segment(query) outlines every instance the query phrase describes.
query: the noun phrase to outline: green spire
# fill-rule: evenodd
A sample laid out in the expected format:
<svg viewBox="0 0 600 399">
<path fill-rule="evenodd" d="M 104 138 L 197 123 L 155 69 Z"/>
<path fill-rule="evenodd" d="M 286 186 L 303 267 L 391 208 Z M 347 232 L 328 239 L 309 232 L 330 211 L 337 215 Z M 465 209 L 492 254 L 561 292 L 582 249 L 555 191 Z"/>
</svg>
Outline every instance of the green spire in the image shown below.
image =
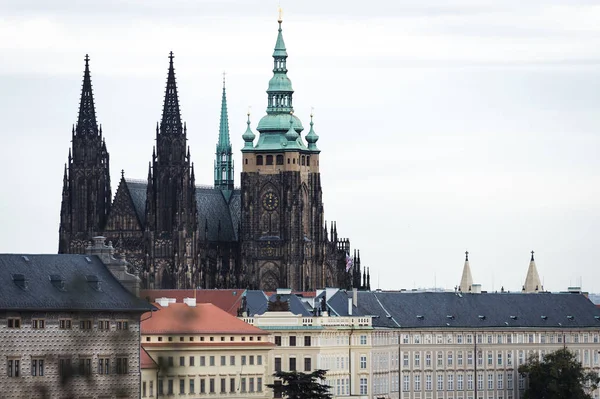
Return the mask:
<svg viewBox="0 0 600 399">
<path fill-rule="evenodd" d="M 252 131 L 250 127 L 250 111 L 248 111 L 247 116 L 247 128 L 245 132 L 242 136 L 243 140 L 245 141 L 244 148 L 248 148 L 252 149 L 253 147 L 253 142 L 256 136 L 255 135 Z"/>
<path fill-rule="evenodd" d="M 259 122 L 257 128 L 260 134 L 255 150 L 295 150 L 302 149 L 306 150 L 306 147 L 299 135 L 304 130 L 301 121 L 293 114 L 294 110 L 293 105 L 293 90 L 291 81 L 287 75 L 287 57 L 288 57 L 282 32 L 282 20 L 280 15 L 278 21 L 278 33 L 273 56 L 274 61 L 273 76 L 270 80 L 267 92 L 268 98 L 267 114 Z M 285 134 L 289 132 L 290 124 L 290 114 L 292 114 L 292 126 L 296 133 L 296 138 L 289 141 Z"/>
<path fill-rule="evenodd" d="M 223 73 L 223 87 L 222 94 L 221 111 L 219 133 L 219 138 L 217 146 L 217 152 L 221 149 L 231 151 L 231 146 L 229 132 L 228 118 L 227 105 L 226 94 L 225 77 L 225 73 Z"/>
<path fill-rule="evenodd" d="M 234 186 L 232 151 L 229 133 L 227 106 L 226 98 L 225 77 L 225 72 L 223 75 L 223 85 L 219 136 L 216 148 L 216 157 L 214 165 L 214 180 L 215 188 L 219 188 L 222 190 L 233 190 Z"/>
<path fill-rule="evenodd" d="M 313 128 L 314 123 L 313 122 L 313 113 L 311 113 L 310 118 L 311 118 L 310 125 L 310 130 L 306 137 L 305 138 L 308 144 L 308 149 L 312 151 L 316 151 L 318 152 L 319 150 L 316 145 L 317 140 L 318 141 L 319 137 L 315 132 Z"/>
</svg>

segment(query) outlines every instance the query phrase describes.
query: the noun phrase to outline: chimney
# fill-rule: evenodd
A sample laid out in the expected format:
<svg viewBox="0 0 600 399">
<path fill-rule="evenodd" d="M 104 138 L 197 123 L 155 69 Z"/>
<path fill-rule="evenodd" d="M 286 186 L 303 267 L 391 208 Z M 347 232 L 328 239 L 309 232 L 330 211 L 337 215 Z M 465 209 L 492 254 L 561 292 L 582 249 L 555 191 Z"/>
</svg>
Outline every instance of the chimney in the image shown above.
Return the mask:
<svg viewBox="0 0 600 399">
<path fill-rule="evenodd" d="M 160 305 L 162 307 L 168 307 L 170 302 L 169 298 L 163 297 L 162 298 L 158 298 L 156 299 L 156 303 Z"/>
<path fill-rule="evenodd" d="M 356 307 L 358 306 L 358 291 L 356 287 L 354 287 L 352 293 L 352 305 Z"/>
<path fill-rule="evenodd" d="M 352 315 L 352 309 L 353 303 L 353 299 L 354 298 L 350 297 L 348 299 L 348 313 L 351 317 Z"/>
<path fill-rule="evenodd" d="M 196 298 L 184 298 L 183 301 L 186 304 L 190 307 L 196 307 Z"/>
</svg>

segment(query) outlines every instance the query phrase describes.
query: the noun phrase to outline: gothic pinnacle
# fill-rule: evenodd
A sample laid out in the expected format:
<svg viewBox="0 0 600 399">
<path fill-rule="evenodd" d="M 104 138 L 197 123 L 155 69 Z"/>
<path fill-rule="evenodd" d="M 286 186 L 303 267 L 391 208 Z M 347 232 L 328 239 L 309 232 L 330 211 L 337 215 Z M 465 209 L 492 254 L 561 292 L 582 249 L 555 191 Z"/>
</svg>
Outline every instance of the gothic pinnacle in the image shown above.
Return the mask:
<svg viewBox="0 0 600 399">
<path fill-rule="evenodd" d="M 85 60 L 85 67 L 80 102 L 80 106 L 76 131 L 76 134 L 81 135 L 98 135 L 98 128 L 96 119 L 93 95 L 89 65 L 89 57 L 86 53 Z"/>
<path fill-rule="evenodd" d="M 160 134 L 178 134 L 182 133 L 183 129 L 180 112 L 177 90 L 173 61 L 174 56 L 172 50 L 169 55 L 169 66 L 162 118 L 160 125 Z"/>
</svg>

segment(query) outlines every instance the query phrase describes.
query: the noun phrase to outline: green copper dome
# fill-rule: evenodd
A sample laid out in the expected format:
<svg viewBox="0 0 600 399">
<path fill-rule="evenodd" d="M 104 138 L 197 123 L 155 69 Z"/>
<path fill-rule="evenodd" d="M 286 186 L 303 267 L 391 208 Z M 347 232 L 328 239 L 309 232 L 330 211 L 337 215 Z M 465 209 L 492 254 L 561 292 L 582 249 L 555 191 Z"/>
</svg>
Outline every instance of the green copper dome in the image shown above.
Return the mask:
<svg viewBox="0 0 600 399">
<path fill-rule="evenodd" d="M 248 113 L 247 128 L 245 132 L 242 136 L 242 137 L 245 142 L 244 148 L 252 148 L 253 146 L 253 142 L 256 136 L 255 135 L 252 131 L 250 127 L 250 113 Z"/>
<path fill-rule="evenodd" d="M 319 137 L 315 132 L 313 128 L 314 123 L 313 122 L 313 115 L 311 114 L 310 130 L 308 134 L 307 134 L 305 138 L 308 144 L 308 149 L 311 150 L 315 151 L 319 151 L 316 145 L 317 140 L 318 141 Z"/>
<path fill-rule="evenodd" d="M 270 79 L 267 92 L 274 92 L 278 91 L 283 92 L 293 92 L 292 84 L 291 81 L 286 74 L 277 73 Z"/>
<path fill-rule="evenodd" d="M 285 136 L 288 141 L 294 141 L 298 139 L 299 137 L 299 135 L 294 128 L 294 123 L 293 114 L 289 124 L 290 125 L 289 129 L 286 133 Z"/>
</svg>

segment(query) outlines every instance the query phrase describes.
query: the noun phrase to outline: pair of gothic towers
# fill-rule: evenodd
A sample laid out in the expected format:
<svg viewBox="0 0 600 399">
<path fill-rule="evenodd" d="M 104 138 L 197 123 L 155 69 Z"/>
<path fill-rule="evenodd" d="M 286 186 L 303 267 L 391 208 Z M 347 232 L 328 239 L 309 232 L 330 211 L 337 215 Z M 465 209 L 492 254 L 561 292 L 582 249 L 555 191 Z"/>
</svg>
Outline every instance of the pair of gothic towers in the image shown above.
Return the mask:
<svg viewBox="0 0 600 399">
<path fill-rule="evenodd" d="M 287 54 L 280 22 L 275 49 L 273 76 L 269 83 L 267 113 L 258 123 L 259 140 L 251 130 L 249 116 L 246 131 L 243 135 L 241 188 L 234 188 L 234 165 L 229 132 L 225 87 L 223 87 L 220 127 L 214 166 L 214 187 L 196 186 L 194 168 L 187 145 L 187 128 L 181 119 L 172 52 L 170 58 L 162 118 L 156 129 L 156 144 L 145 181 L 126 179 L 123 172 L 115 195 L 112 199 L 109 169 L 109 155 L 102 131 L 96 120 L 88 58 L 86 58 L 78 122 L 72 129 L 72 144 L 64 174 L 59 234 L 59 253 L 84 253 L 92 237 L 102 235 L 128 260 L 146 288 L 247 288 L 267 290 L 286 287 L 301 291 L 329 286 L 366 288 L 369 279 L 360 266 L 360 255 L 355 252 L 352 263 L 349 239 L 338 238 L 336 223 L 332 223 L 329 232 L 324 217 L 317 139 L 311 116 L 310 130 L 303 140 L 300 134 L 304 129 L 299 118 L 293 114 L 291 82 L 287 75 Z"/>
</svg>

